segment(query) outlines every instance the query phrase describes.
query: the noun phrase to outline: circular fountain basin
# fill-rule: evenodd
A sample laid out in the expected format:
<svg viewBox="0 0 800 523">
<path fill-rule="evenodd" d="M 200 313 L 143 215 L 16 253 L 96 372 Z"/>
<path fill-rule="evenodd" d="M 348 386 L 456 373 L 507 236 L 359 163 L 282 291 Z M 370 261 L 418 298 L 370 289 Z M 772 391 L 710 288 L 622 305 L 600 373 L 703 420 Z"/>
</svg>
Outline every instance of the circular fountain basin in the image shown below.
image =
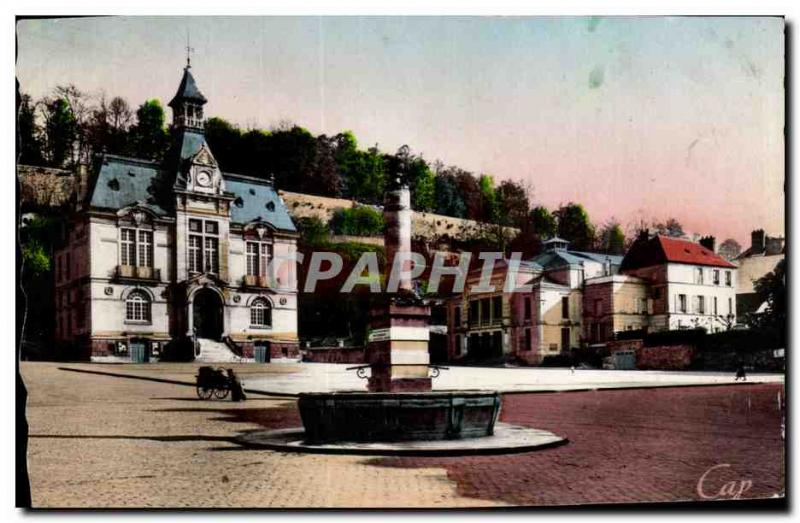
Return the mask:
<svg viewBox="0 0 800 523">
<path fill-rule="evenodd" d="M 364 442 L 427 441 L 475 438 L 493 435 L 501 404 L 501 395 L 494 391 L 438 391 L 434 392 L 402 392 L 384 393 L 350 392 L 318 393 L 300 393 L 298 405 L 305 431 L 305 441 L 316 443 L 341 441 Z"/>
</svg>

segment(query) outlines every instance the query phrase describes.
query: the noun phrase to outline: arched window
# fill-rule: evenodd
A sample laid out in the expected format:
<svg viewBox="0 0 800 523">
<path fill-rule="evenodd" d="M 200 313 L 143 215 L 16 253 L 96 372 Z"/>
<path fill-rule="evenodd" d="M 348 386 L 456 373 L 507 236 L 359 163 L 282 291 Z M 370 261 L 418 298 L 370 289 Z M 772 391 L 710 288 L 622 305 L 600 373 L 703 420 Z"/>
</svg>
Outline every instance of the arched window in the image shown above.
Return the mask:
<svg viewBox="0 0 800 523">
<path fill-rule="evenodd" d="M 254 301 L 250 307 L 251 325 L 255 327 L 271 327 L 271 311 L 272 309 L 270 304 L 267 300 L 259 298 Z"/>
<path fill-rule="evenodd" d="M 126 300 L 126 321 L 143 322 L 151 322 L 151 303 L 148 295 L 142 291 L 132 291 L 128 296 Z"/>
</svg>

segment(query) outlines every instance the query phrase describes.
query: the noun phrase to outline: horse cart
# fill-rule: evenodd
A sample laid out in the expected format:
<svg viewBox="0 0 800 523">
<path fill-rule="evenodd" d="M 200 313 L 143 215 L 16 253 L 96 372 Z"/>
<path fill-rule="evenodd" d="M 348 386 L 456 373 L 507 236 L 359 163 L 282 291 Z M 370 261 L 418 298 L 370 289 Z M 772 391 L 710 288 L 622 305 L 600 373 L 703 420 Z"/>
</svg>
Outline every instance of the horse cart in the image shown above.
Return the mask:
<svg viewBox="0 0 800 523">
<path fill-rule="evenodd" d="M 227 398 L 230 392 L 231 388 L 230 380 L 223 369 L 209 366 L 198 367 L 198 373 L 196 376 L 196 391 L 199 398 L 208 400 L 214 397 L 218 399 L 223 399 Z"/>
</svg>

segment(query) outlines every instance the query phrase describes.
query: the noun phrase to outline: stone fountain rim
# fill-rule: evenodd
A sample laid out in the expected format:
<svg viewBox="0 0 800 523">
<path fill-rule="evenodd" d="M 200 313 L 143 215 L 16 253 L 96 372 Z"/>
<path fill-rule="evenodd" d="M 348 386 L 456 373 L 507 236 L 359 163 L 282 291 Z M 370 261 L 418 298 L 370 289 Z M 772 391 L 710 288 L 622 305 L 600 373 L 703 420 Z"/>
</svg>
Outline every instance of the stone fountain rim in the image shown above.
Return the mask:
<svg viewBox="0 0 800 523">
<path fill-rule="evenodd" d="M 298 393 L 298 398 L 328 398 L 332 397 L 351 398 L 370 398 L 379 399 L 383 398 L 412 397 L 446 398 L 455 397 L 490 397 L 503 396 L 499 391 L 472 389 L 461 390 L 407 391 L 385 392 L 351 391 L 309 392 L 302 392 Z"/>
<path fill-rule="evenodd" d="M 511 454 L 543 450 L 569 444 L 569 439 L 544 430 L 497 422 L 494 435 L 485 437 L 430 441 L 426 440 L 391 442 L 350 442 L 346 441 L 314 444 L 303 441 L 304 429 L 300 427 L 262 431 L 250 431 L 235 438 L 236 443 L 248 449 L 299 453 L 365 455 L 376 456 L 410 456 L 431 457 Z"/>
</svg>

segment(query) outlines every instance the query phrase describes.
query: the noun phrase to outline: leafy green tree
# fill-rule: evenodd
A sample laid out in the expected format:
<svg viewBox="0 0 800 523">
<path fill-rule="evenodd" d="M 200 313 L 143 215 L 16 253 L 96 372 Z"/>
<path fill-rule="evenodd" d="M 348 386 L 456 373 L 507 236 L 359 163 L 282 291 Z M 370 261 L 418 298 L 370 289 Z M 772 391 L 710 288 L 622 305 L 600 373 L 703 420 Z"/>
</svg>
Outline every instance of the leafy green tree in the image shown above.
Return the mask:
<svg viewBox="0 0 800 523">
<path fill-rule="evenodd" d="M 314 216 L 312 217 L 303 217 L 296 220 L 296 226 L 302 242 L 311 247 L 327 244 L 329 235 L 329 227 L 319 218 Z"/>
<path fill-rule="evenodd" d="M 435 205 L 435 177 L 433 172 L 427 162 L 421 157 L 415 157 L 411 163 L 410 167 L 412 199 L 412 207 L 416 210 L 427 212 L 432 210 Z"/>
<path fill-rule="evenodd" d="M 244 173 L 256 176 L 265 176 L 270 173 L 274 174 L 277 185 L 287 190 L 301 192 L 308 182 L 304 178 L 308 172 L 308 164 L 313 161 L 317 148 L 316 138 L 307 130 L 296 125 L 289 127 L 287 125 L 269 132 L 264 142 L 266 149 L 263 157 L 256 151 L 250 159 Z M 245 145 L 244 150 L 249 152 L 249 147 Z M 254 140 L 258 139 L 255 135 L 251 135 Z M 254 171 L 264 169 L 261 173 Z M 319 194 L 315 189 L 314 193 Z"/>
<path fill-rule="evenodd" d="M 22 164 L 33 165 L 40 165 L 44 163 L 44 159 L 42 151 L 42 144 L 39 135 L 40 132 L 36 123 L 35 105 L 30 96 L 26 94 L 22 94 L 19 99 L 19 103 L 17 121 L 17 161 Z"/>
<path fill-rule="evenodd" d="M 46 144 L 46 160 L 49 165 L 55 167 L 63 167 L 71 160 L 72 151 L 77 129 L 75 117 L 67 101 L 61 97 L 45 103 L 44 112 Z"/>
<path fill-rule="evenodd" d="M 538 206 L 531 210 L 529 217 L 533 234 L 534 234 L 541 239 L 547 239 L 556 235 L 557 231 L 557 226 L 555 218 L 546 207 Z"/>
<path fill-rule="evenodd" d="M 785 260 L 780 260 L 773 270 L 754 282 L 754 289 L 760 299 L 767 303 L 767 309 L 762 313 L 757 315 L 754 323 L 760 328 L 765 329 L 776 329 L 783 332 L 786 326 L 787 312 L 786 271 L 786 265 Z"/>
<path fill-rule="evenodd" d="M 591 223 L 588 214 L 581 204 L 569 203 L 562 206 L 554 213 L 558 221 L 557 228 L 558 236 L 570 241 L 570 248 L 577 250 L 590 250 L 594 247 L 595 233 L 595 228 Z"/>
<path fill-rule="evenodd" d="M 624 254 L 626 241 L 625 235 L 620 224 L 615 220 L 610 220 L 603 228 L 600 234 L 601 247 L 606 252 L 612 254 Z"/>
<path fill-rule="evenodd" d="M 130 130 L 130 145 L 133 156 L 160 161 L 164 157 L 169 145 L 169 135 L 165 126 L 165 117 L 164 110 L 159 100 L 151 99 L 140 105 L 136 111 L 136 122 Z"/>
<path fill-rule="evenodd" d="M 503 225 L 523 228 L 527 222 L 530 210 L 530 206 L 528 192 L 522 184 L 511 180 L 504 180 L 499 186 L 496 191 L 498 210 L 500 217 L 500 221 Z"/>
<path fill-rule="evenodd" d="M 206 140 L 214 154 L 215 157 L 223 171 L 245 173 L 243 167 L 243 143 L 241 130 L 224 119 L 217 117 L 211 117 L 205 123 L 205 134 Z M 252 154 L 249 150 L 246 154 Z"/>
<path fill-rule="evenodd" d="M 480 188 L 483 209 L 482 216 L 483 220 L 492 223 L 497 223 L 499 219 L 499 213 L 497 196 L 494 184 L 493 176 L 484 174 L 479 177 L 478 183 Z"/>
<path fill-rule="evenodd" d="M 459 190 L 456 178 L 452 173 L 440 171 L 436 173 L 435 182 L 436 212 L 443 215 L 461 218 L 465 217 L 466 211 L 466 207 Z"/>
<path fill-rule="evenodd" d="M 335 156 L 333 140 L 323 135 L 316 138 L 314 154 L 304 165 L 304 173 L 302 187 L 304 192 L 314 193 L 334 197 L 340 197 L 342 190 L 342 181 L 338 171 Z"/>
</svg>

